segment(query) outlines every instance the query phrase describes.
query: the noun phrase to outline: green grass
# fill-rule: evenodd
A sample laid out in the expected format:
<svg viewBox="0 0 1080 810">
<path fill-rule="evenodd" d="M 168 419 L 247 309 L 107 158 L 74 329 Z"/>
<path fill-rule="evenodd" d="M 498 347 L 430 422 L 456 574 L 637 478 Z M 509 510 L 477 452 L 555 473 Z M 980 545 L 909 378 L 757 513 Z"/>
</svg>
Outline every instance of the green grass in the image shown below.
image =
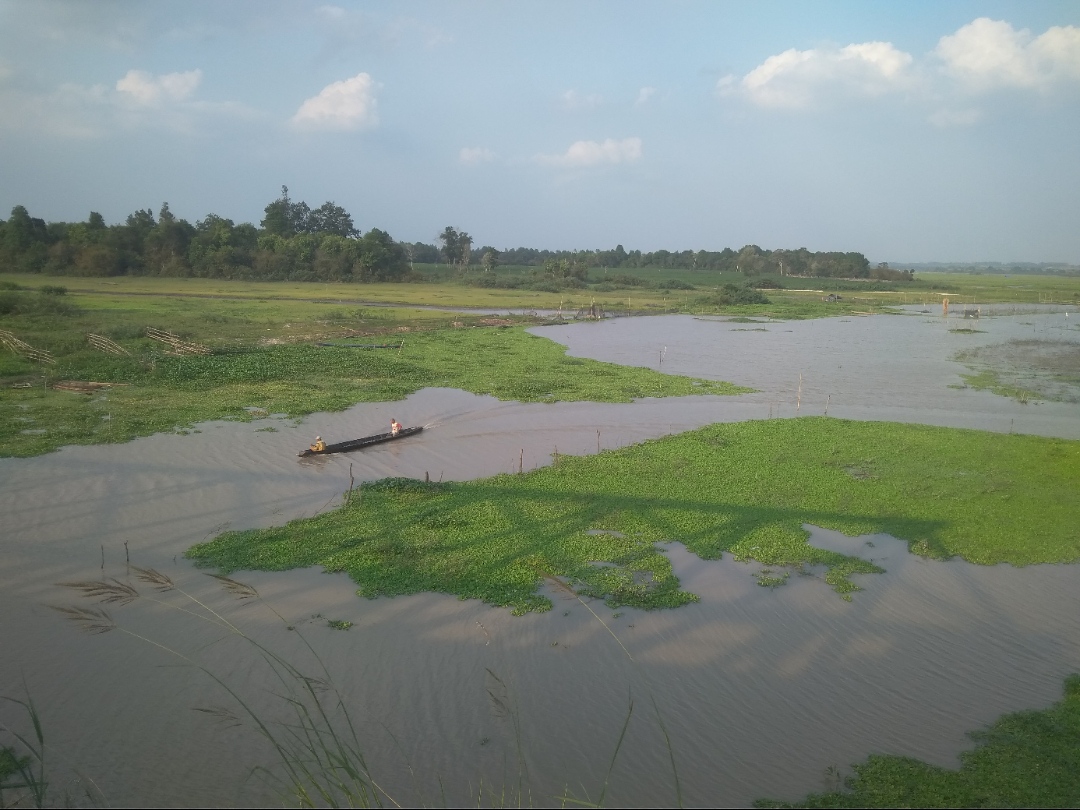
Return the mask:
<svg viewBox="0 0 1080 810">
<path fill-rule="evenodd" d="M 956 555 L 981 564 L 1063 562 L 1080 560 L 1080 538 L 1075 529 L 1075 482 L 1080 479 L 1080 442 L 887 423 L 862 423 L 817 417 L 719 425 L 590 457 L 560 459 L 558 465 L 522 475 L 505 475 L 468 483 L 428 484 L 400 478 L 364 485 L 345 508 L 276 528 L 226 533 L 187 552 L 198 564 L 230 572 L 240 569 L 279 570 L 316 565 L 350 574 L 365 597 L 436 591 L 524 611 L 550 609 L 551 602 L 537 590 L 546 577 L 557 576 L 587 595 L 606 597 L 611 606 L 674 607 L 696 599 L 681 588 L 657 542 L 677 539 L 704 559 L 727 553 L 775 567 L 826 566 L 825 580 L 846 598 L 857 589 L 849 575 L 880 571 L 870 562 L 811 547 L 804 523 L 857 535 L 882 532 L 907 540 L 915 552 L 942 559 Z"/>
<path fill-rule="evenodd" d="M 474 328 L 401 334 L 406 341 L 400 350 L 363 350 L 298 344 L 258 347 L 218 355 L 178 357 L 155 353 L 145 340 L 130 343 L 140 354 L 130 358 L 118 358 L 81 349 L 64 356 L 48 372 L 51 379 L 77 379 L 126 384 L 92 396 L 44 389 L 39 376 L 28 376 L 36 387 L 0 391 L 0 456 L 32 456 L 67 445 L 128 441 L 135 437 L 184 429 L 199 421 L 226 418 L 246 421 L 252 418 L 246 407 L 297 416 L 319 411 L 339 411 L 359 402 L 399 400 L 424 387 L 451 387 L 508 400 L 543 402 L 578 400 L 625 402 L 641 397 L 742 393 L 749 390 L 726 383 L 663 375 L 650 370 L 566 357 L 564 347 L 516 328 Z"/>
<path fill-rule="evenodd" d="M 1044 399 L 1039 393 L 1025 388 L 1007 384 L 1001 378 L 999 372 L 992 370 L 983 370 L 973 374 L 960 374 L 968 387 L 978 390 L 987 390 L 1000 396 L 1011 398 L 1022 403 Z"/>
<path fill-rule="evenodd" d="M 854 766 L 855 775 L 846 780 L 845 791 L 810 795 L 798 803 L 759 801 L 757 807 L 859 808 L 864 807 L 1077 807 L 1080 803 L 1080 674 L 1065 679 L 1063 699 L 1046 710 L 1017 712 L 1003 716 L 989 728 L 970 734 L 978 747 L 961 755 L 961 768 L 954 770 L 933 766 L 911 758 L 873 754 L 865 762 Z"/>
</svg>

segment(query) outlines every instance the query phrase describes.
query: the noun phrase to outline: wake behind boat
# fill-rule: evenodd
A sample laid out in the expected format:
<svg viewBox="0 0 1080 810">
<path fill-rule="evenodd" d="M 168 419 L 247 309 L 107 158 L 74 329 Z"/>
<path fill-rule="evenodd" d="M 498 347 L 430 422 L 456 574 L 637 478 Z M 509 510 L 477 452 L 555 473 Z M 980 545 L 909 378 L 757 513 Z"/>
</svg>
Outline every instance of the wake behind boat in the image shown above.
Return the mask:
<svg viewBox="0 0 1080 810">
<path fill-rule="evenodd" d="M 326 444 L 321 451 L 309 448 L 298 452 L 299 457 L 347 452 L 417 434 L 423 430 L 423 425 L 414 427 L 403 428 L 396 433 L 389 432 L 332 444 Z"/>
</svg>

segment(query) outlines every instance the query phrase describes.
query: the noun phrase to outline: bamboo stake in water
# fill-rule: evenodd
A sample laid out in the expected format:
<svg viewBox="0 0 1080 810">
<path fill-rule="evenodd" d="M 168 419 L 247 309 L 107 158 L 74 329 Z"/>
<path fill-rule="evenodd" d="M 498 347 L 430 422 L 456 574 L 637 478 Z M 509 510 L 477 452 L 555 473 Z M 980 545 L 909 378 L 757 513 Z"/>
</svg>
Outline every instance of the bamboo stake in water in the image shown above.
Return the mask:
<svg viewBox="0 0 1080 810">
<path fill-rule="evenodd" d="M 802 375 L 800 372 L 799 379 L 799 384 L 797 394 L 797 406 L 796 410 L 799 411 L 801 406 L 801 397 L 802 379 Z"/>
<path fill-rule="evenodd" d="M 826 403 L 824 415 L 827 416 L 829 405 L 831 402 L 831 394 L 829 394 L 827 398 L 827 403 Z"/>
</svg>

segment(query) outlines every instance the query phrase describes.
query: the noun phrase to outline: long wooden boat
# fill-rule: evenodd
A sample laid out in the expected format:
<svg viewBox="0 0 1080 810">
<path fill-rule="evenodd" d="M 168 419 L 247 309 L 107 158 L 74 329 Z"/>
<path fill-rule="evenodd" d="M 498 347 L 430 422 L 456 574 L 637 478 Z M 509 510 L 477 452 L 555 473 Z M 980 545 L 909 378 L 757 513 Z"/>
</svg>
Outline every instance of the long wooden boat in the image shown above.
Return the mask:
<svg viewBox="0 0 1080 810">
<path fill-rule="evenodd" d="M 396 434 L 389 432 L 332 444 L 327 444 L 323 450 L 319 451 L 308 449 L 303 450 L 298 453 L 299 457 L 347 452 L 417 434 L 423 430 L 423 425 L 414 427 L 403 428 Z"/>
</svg>

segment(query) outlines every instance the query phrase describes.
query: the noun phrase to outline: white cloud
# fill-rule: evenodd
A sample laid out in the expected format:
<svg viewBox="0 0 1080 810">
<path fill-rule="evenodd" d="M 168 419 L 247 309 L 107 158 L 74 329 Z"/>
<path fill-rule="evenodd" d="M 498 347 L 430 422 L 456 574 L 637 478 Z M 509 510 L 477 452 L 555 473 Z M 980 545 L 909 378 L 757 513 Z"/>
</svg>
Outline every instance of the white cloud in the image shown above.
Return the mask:
<svg viewBox="0 0 1080 810">
<path fill-rule="evenodd" d="M 561 155 L 537 155 L 535 160 L 548 165 L 564 167 L 585 167 L 603 164 L 613 164 L 635 162 L 642 157 L 642 140 L 636 136 L 620 140 L 606 139 L 602 142 L 592 141 L 576 141 Z"/>
<path fill-rule="evenodd" d="M 0 129 L 64 138 L 92 138 L 108 136 L 118 131 L 146 128 L 167 129 L 190 134 L 216 130 L 223 119 L 261 119 L 263 114 L 243 104 L 232 102 L 208 102 L 191 98 L 201 80 L 202 72 L 197 70 L 155 76 L 140 70 L 131 70 L 111 86 L 105 84 L 83 85 L 75 83 L 64 83 L 48 91 L 36 93 L 0 82 Z M 200 125 L 210 117 L 218 121 L 211 130 Z"/>
<path fill-rule="evenodd" d="M 737 82 L 733 76 L 722 77 L 717 84 L 717 92 L 722 95 L 741 94 L 759 106 L 796 109 L 810 107 L 835 96 L 875 97 L 907 86 L 913 57 L 887 42 L 867 42 L 848 45 L 843 48 L 809 49 L 801 51 L 793 49 L 771 56 Z"/>
<path fill-rule="evenodd" d="M 318 14 L 331 21 L 339 21 L 345 18 L 348 14 L 347 10 L 339 6 L 329 5 L 323 5 L 316 10 Z"/>
<path fill-rule="evenodd" d="M 640 89 L 635 104 L 638 106 L 646 104 L 656 91 L 655 87 L 645 86 Z"/>
<path fill-rule="evenodd" d="M 378 123 L 375 92 L 377 84 L 368 73 L 363 72 L 351 78 L 327 85 L 317 96 L 305 100 L 291 120 L 298 127 L 316 130 L 354 131 L 373 127 Z"/>
<path fill-rule="evenodd" d="M 582 95 L 572 88 L 561 95 L 566 109 L 570 110 L 583 109 L 592 109 L 603 103 L 603 97 L 597 94 Z"/>
<path fill-rule="evenodd" d="M 473 165 L 494 160 L 497 156 L 491 150 L 483 147 L 463 147 L 459 153 L 459 161 L 464 164 L 469 165 Z"/>
<path fill-rule="evenodd" d="M 942 60 L 945 72 L 972 90 L 983 91 L 1004 87 L 1028 88 L 1046 90 L 1058 82 L 1080 81 L 1080 28 L 1072 26 L 1052 27 L 1038 37 L 1033 37 L 1029 29 L 1015 30 L 1009 22 L 980 18 L 958 29 L 956 33 L 941 38 L 934 53 Z"/>
<path fill-rule="evenodd" d="M 202 71 L 198 69 L 185 72 L 177 72 L 155 76 L 145 71 L 133 69 L 116 82 L 115 89 L 122 97 L 141 105 L 154 105 L 163 101 L 170 102 L 182 101 L 190 97 L 201 81 Z"/>
</svg>

